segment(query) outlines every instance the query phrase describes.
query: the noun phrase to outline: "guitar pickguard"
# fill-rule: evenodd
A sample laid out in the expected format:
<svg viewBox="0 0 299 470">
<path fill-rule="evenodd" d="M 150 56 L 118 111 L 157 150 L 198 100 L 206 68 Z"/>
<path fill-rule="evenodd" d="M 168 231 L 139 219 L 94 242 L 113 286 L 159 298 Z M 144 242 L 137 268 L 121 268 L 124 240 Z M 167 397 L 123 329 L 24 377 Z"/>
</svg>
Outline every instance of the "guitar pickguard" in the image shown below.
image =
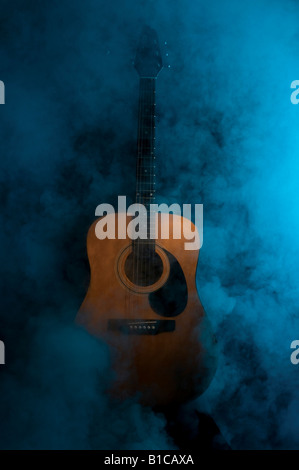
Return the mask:
<svg viewBox="0 0 299 470">
<path fill-rule="evenodd" d="M 159 289 L 149 295 L 149 303 L 154 312 L 165 317 L 173 317 L 178 315 L 183 312 L 187 304 L 188 298 L 188 292 L 187 285 L 184 273 L 177 259 L 170 253 L 168 251 L 164 250 L 169 260 L 170 268 L 169 276 L 165 284 Z"/>
</svg>

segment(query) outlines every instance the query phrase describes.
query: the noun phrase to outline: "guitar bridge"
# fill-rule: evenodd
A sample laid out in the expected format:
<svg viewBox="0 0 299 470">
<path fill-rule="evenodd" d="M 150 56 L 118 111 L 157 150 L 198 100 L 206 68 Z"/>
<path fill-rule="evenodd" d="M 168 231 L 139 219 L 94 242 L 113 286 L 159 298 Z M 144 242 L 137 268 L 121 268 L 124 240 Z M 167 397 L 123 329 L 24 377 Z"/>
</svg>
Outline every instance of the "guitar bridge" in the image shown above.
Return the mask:
<svg viewBox="0 0 299 470">
<path fill-rule="evenodd" d="M 113 331 L 118 331 L 125 334 L 142 335 L 155 335 L 166 332 L 171 332 L 175 331 L 175 320 L 144 320 L 138 319 L 132 320 L 116 319 L 112 319 L 108 321 L 108 330 Z"/>
</svg>

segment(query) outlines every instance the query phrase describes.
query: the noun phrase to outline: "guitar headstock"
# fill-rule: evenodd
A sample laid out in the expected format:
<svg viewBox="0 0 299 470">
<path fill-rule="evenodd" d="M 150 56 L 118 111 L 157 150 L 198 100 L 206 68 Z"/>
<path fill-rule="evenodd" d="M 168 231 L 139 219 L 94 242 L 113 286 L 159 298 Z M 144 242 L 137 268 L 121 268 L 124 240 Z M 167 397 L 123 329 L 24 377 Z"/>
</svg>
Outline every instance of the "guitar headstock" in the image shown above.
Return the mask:
<svg viewBox="0 0 299 470">
<path fill-rule="evenodd" d="M 147 26 L 145 26 L 142 31 L 137 49 L 136 56 L 134 64 L 136 69 L 138 73 L 141 78 L 156 78 L 163 67 L 162 63 L 162 59 L 160 50 L 158 38 L 157 34 L 155 30 Z"/>
</svg>

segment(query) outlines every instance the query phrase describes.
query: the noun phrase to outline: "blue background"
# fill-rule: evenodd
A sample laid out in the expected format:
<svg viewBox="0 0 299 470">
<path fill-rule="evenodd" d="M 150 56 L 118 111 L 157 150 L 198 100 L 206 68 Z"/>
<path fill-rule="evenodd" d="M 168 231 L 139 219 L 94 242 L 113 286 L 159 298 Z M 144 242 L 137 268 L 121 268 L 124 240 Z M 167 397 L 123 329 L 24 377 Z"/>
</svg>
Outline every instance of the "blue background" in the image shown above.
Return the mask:
<svg viewBox="0 0 299 470">
<path fill-rule="evenodd" d="M 1 291 L 0 338 L 6 343 L 6 365 L 0 369 L 0 448 L 170 449 L 175 447 L 165 431 L 165 419 L 134 402 L 112 405 L 104 392 L 109 376 L 109 356 L 106 347 L 72 325 L 89 282 L 85 237 L 98 203 L 116 204 L 119 193 L 133 198 L 138 81 L 132 62 L 142 25 L 146 22 L 157 29 L 166 65 L 157 82 L 157 188 L 161 202 L 204 203 L 204 240 L 197 279 L 199 294 L 219 340 L 220 360 L 217 373 L 208 391 L 193 406 L 212 415 L 233 449 L 299 448 L 299 367 L 290 363 L 290 342 L 299 338 L 299 223 L 297 210 L 299 187 L 299 107 L 290 104 L 290 83 L 299 78 L 299 4 L 292 0 L 253 0 L 246 2 L 231 0 L 172 0 L 138 1 L 66 0 L 60 1 L 0 0 L 0 78 L 6 84 L 6 104 L 0 107 L 1 191 Z"/>
</svg>

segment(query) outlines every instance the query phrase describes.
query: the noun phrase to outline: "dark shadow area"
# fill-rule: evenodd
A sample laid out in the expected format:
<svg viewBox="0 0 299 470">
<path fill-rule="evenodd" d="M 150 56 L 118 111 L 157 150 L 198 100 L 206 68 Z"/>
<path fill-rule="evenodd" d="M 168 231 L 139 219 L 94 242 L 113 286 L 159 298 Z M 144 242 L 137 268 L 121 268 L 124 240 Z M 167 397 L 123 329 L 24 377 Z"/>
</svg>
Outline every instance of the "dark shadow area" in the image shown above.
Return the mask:
<svg viewBox="0 0 299 470">
<path fill-rule="evenodd" d="M 212 417 L 195 409 L 186 413 L 180 408 L 170 408 L 165 411 L 159 410 L 164 414 L 167 421 L 166 428 L 167 433 L 172 439 L 175 445 L 181 450 L 193 452 L 197 451 L 216 450 L 232 450 L 231 448 L 222 435 L 219 428 Z"/>
</svg>

